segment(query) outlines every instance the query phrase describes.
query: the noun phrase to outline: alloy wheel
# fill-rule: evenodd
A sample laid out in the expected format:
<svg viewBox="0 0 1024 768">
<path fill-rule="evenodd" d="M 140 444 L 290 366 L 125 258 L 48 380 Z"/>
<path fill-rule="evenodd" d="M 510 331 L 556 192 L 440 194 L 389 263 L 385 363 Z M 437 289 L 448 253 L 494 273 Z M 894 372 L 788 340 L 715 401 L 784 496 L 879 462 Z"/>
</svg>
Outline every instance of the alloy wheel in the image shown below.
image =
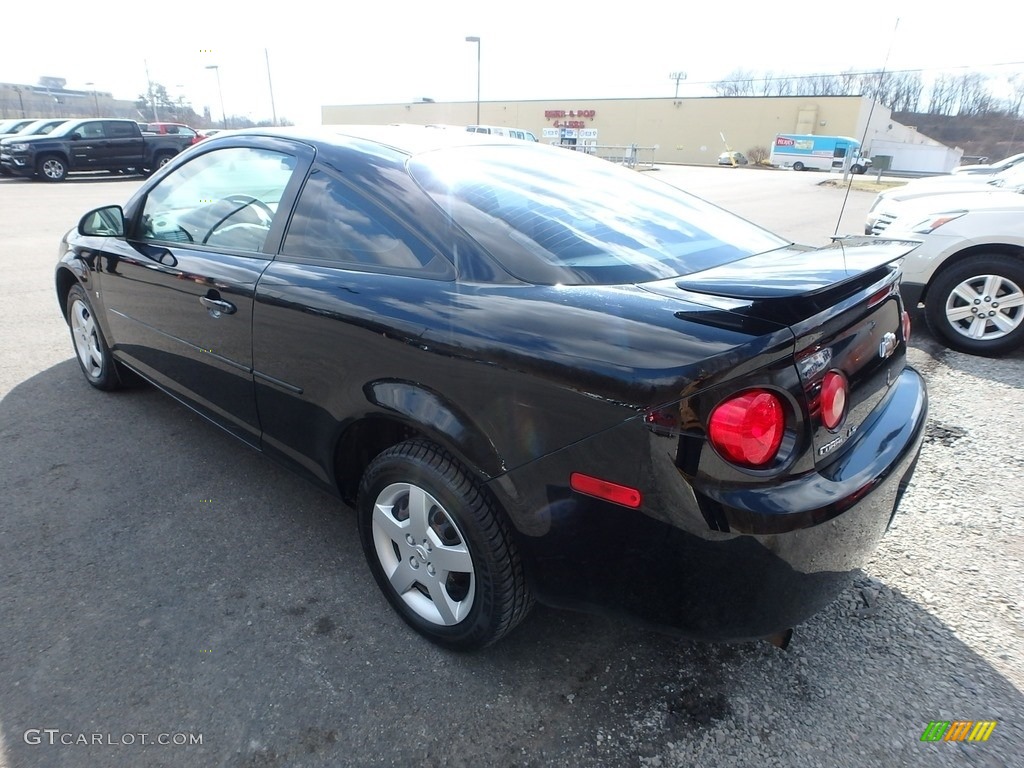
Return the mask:
<svg viewBox="0 0 1024 768">
<path fill-rule="evenodd" d="M 99 379 L 103 372 L 104 362 L 104 354 L 99 342 L 95 320 L 89 307 L 83 301 L 75 300 L 71 308 L 71 324 L 76 352 L 87 376 L 92 379 Z"/>
<path fill-rule="evenodd" d="M 473 605 L 476 591 L 476 579 L 472 558 L 465 538 L 453 519 L 435 498 L 422 488 L 410 483 L 394 483 L 384 488 L 375 500 L 372 517 L 372 532 L 375 551 L 382 570 L 397 594 L 414 613 L 432 624 L 451 627 L 467 617 Z"/>
<path fill-rule="evenodd" d="M 945 315 L 951 328 L 958 333 L 972 340 L 983 341 L 1001 339 L 1021 326 L 1024 321 L 1024 292 L 1015 282 L 1001 275 L 985 274 L 973 276 L 957 284 L 948 294 L 945 304 Z"/>
</svg>

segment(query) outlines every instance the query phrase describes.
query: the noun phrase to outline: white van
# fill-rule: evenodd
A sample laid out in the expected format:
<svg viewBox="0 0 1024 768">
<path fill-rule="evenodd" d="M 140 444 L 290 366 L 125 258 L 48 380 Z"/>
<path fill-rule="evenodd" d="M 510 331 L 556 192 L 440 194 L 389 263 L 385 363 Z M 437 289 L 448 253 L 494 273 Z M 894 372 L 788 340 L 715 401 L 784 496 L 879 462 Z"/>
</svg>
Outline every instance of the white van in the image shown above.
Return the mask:
<svg viewBox="0 0 1024 768">
<path fill-rule="evenodd" d="M 466 127 L 467 131 L 472 132 L 497 135 L 528 141 L 537 142 L 538 140 L 533 133 L 519 129 L 500 126 L 472 125 Z"/>
</svg>

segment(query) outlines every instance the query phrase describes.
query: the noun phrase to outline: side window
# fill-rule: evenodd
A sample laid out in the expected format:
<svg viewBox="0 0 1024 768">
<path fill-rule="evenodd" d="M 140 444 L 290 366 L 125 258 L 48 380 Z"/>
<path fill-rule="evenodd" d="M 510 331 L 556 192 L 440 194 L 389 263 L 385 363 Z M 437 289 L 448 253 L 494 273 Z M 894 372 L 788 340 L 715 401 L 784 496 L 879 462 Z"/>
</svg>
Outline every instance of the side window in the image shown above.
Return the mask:
<svg viewBox="0 0 1024 768">
<path fill-rule="evenodd" d="M 296 166 L 296 158 L 283 152 L 245 147 L 235 147 L 216 150 L 198 155 L 163 180 L 149 192 L 137 228 L 136 236 L 143 241 L 192 244 L 233 251 L 254 252 L 262 251 L 277 212 L 277 208 Z"/>
<path fill-rule="evenodd" d="M 301 192 L 282 247 L 282 255 L 331 262 L 348 268 L 376 271 L 414 272 L 420 276 L 447 277 L 450 272 L 450 264 L 380 209 L 342 182 L 325 172 L 317 170 L 312 173 Z"/>
<path fill-rule="evenodd" d="M 102 122 L 91 122 L 80 125 L 75 131 L 83 139 L 88 140 L 92 140 L 104 138 L 104 131 Z"/>
<path fill-rule="evenodd" d="M 109 121 L 104 125 L 107 138 L 132 138 L 137 135 L 133 127 L 130 123 L 124 122 Z"/>
</svg>

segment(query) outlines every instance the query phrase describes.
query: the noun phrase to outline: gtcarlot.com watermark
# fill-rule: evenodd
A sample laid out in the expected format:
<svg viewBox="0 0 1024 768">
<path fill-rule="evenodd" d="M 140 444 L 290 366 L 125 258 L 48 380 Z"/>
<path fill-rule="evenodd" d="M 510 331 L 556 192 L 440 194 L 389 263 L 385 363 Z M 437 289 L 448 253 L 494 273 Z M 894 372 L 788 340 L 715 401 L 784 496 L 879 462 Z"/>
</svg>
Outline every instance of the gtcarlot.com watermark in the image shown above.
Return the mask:
<svg viewBox="0 0 1024 768">
<path fill-rule="evenodd" d="M 151 733 L 143 732 L 125 733 L 77 732 L 51 728 L 39 729 L 34 728 L 25 730 L 23 737 L 24 742 L 29 745 L 100 746 L 124 746 L 147 745 L 172 746 L 195 746 L 203 744 L 203 734 L 179 732 L 175 733 Z"/>
</svg>

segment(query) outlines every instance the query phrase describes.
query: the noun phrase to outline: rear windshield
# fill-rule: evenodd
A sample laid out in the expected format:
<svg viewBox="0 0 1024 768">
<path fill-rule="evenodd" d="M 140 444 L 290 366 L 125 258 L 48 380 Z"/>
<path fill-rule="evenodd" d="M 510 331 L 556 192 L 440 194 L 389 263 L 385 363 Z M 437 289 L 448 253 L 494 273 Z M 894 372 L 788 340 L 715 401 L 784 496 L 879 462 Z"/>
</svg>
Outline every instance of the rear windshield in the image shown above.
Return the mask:
<svg viewBox="0 0 1024 768">
<path fill-rule="evenodd" d="M 738 217 L 651 177 L 575 151 L 525 143 L 513 145 L 454 147 L 418 155 L 410 161 L 410 172 L 436 202 L 514 276 L 536 284 L 617 284 L 638 283 L 690 274 L 755 254 L 784 247 L 790 243 Z"/>
</svg>

